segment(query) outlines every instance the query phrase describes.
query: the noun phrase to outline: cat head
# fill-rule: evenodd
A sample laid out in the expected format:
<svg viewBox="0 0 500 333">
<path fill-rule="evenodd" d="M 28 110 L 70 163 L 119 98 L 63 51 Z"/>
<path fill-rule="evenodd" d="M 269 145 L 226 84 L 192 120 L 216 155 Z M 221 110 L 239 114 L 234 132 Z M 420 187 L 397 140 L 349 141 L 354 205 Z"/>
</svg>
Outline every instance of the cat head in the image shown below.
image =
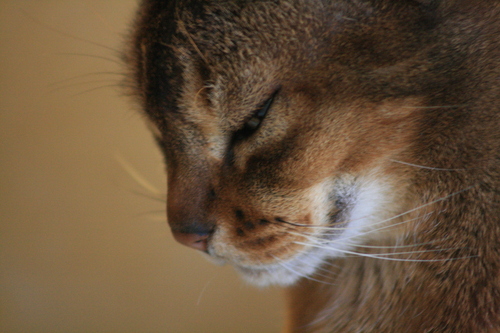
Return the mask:
<svg viewBox="0 0 500 333">
<path fill-rule="evenodd" d="M 134 95 L 138 97 L 165 158 L 168 182 L 167 208 L 168 220 L 175 238 L 182 243 L 205 252 L 217 261 L 233 264 L 250 280 L 258 284 L 290 284 L 313 273 L 326 258 L 341 256 L 358 243 L 399 231 L 384 231 L 382 227 L 395 222 L 394 218 L 404 205 L 407 170 L 394 160 L 404 160 L 415 134 L 415 125 L 419 120 L 419 107 L 425 100 L 425 87 L 414 78 L 427 75 L 428 67 L 422 57 L 431 44 L 433 18 L 425 2 L 407 1 L 150 1 L 143 1 L 132 35 L 132 46 L 126 56 L 133 78 Z"/>
</svg>

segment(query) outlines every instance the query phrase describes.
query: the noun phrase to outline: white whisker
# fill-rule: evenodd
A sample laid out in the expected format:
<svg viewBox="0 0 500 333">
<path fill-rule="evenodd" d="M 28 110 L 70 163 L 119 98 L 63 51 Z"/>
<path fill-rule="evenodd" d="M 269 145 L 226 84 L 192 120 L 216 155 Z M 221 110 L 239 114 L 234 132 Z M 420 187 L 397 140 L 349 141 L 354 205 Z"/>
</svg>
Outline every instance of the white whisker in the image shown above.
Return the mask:
<svg viewBox="0 0 500 333">
<path fill-rule="evenodd" d="M 398 163 L 414 167 L 431 170 L 442 171 L 463 171 L 466 169 L 453 169 L 443 168 L 431 167 L 420 165 L 410 163 L 397 160 L 391 159 L 392 162 Z"/>
<path fill-rule="evenodd" d="M 445 200 L 456 195 L 468 190 L 474 187 L 475 186 L 470 186 L 464 189 L 453 193 L 442 197 L 424 204 L 412 209 L 406 211 L 400 214 L 394 216 L 385 220 L 372 224 L 370 226 L 382 224 L 398 218 L 426 207 Z"/>
<path fill-rule="evenodd" d="M 299 257 L 298 257 L 293 260 L 300 262 L 303 265 L 314 268 L 314 275 L 325 278 L 326 279 L 332 279 L 331 273 L 332 273 L 331 269 L 326 269 L 328 268 L 323 267 L 323 264 L 319 265 L 314 265 L 307 261 Z M 332 267 L 339 268 L 336 264 L 335 266 L 332 262 L 325 262 L 327 263 Z M 320 273 L 318 272 L 323 272 L 328 273 L 328 275 Z M 322 283 L 332 284 L 325 281 Z"/>
<path fill-rule="evenodd" d="M 278 264 L 286 270 L 291 272 L 295 275 L 302 278 L 306 278 L 313 281 L 321 283 L 326 283 L 326 282 L 313 278 L 307 274 L 302 273 L 297 271 L 290 267 L 286 262 L 279 258 L 273 255 L 274 258 Z"/>
<path fill-rule="evenodd" d="M 136 195 L 150 199 L 161 203 L 166 203 L 166 199 L 162 196 L 149 195 L 149 194 L 144 193 L 137 191 L 131 190 L 129 191 Z"/>
<path fill-rule="evenodd" d="M 364 232 L 362 232 L 353 237 L 340 238 L 333 241 L 334 242 L 338 242 L 342 243 L 342 241 L 352 239 L 355 237 L 363 236 L 383 230 L 401 225 L 406 224 L 413 221 L 418 220 L 424 217 L 433 213 L 434 212 L 430 212 L 422 216 L 411 219 L 402 221 L 402 222 L 387 225 L 377 228 L 368 230 Z M 378 222 L 371 225 L 376 225 L 387 222 L 385 221 L 381 221 L 383 222 Z"/>
<path fill-rule="evenodd" d="M 470 256 L 455 258 L 431 259 L 410 259 L 392 258 L 384 256 L 391 254 L 387 253 L 374 254 L 376 255 L 359 252 L 342 249 L 333 249 L 326 246 L 322 246 L 314 244 L 299 242 L 293 242 L 300 245 L 313 247 L 322 249 L 338 251 L 344 254 L 350 254 L 356 256 L 368 257 L 370 258 L 387 260 L 394 261 L 422 262 L 437 262 L 454 260 L 472 258 L 477 256 Z M 437 252 L 435 251 L 429 250 L 427 251 L 401 252 L 397 253 L 390 253 L 396 255 L 418 253 Z M 442 252 L 445 250 L 438 250 Z"/>
<path fill-rule="evenodd" d="M 206 290 L 210 284 L 214 281 L 218 274 L 218 271 L 211 279 L 207 281 L 207 282 L 204 286 L 200 292 L 200 293 L 197 300 L 196 304 L 198 307 L 201 303 L 201 300 L 203 296 L 204 295 Z"/>
<path fill-rule="evenodd" d="M 353 243 L 343 242 L 342 244 L 346 245 L 360 248 L 375 249 L 394 249 L 409 248 L 421 246 L 430 245 L 438 243 L 443 240 L 436 240 L 434 241 L 403 245 L 389 245 L 385 246 L 369 245 L 357 244 Z M 335 241 L 328 240 L 323 237 L 326 234 L 317 234 L 297 232 L 289 232 L 290 234 L 320 242 L 333 242 Z M 410 221 L 410 220 L 402 222 L 402 223 Z"/>
<path fill-rule="evenodd" d="M 118 153 L 116 153 L 115 158 L 126 172 L 142 187 L 152 193 L 158 195 L 162 195 L 162 193 L 155 187 L 150 183 L 129 163 Z"/>
<path fill-rule="evenodd" d="M 411 209 L 387 219 L 371 224 L 371 226 L 382 224 L 387 222 L 398 218 L 426 207 L 438 202 L 443 201 L 451 197 L 468 190 L 475 186 L 470 186 L 464 189 L 442 197 L 432 201 L 419 206 L 415 208 Z M 349 228 L 341 227 L 343 228 L 336 227 L 332 227 L 332 225 L 337 224 L 343 224 L 348 223 L 345 221 L 339 222 L 325 226 L 315 225 L 308 225 L 290 222 L 285 221 L 281 222 L 277 222 L 271 221 L 271 222 L 276 224 L 285 223 L 292 226 L 308 228 L 319 229 L 319 230 L 323 229 L 336 231 L 339 230 L 346 230 Z M 352 223 L 354 221 L 360 220 L 368 217 L 369 216 L 364 216 L 356 219 L 352 219 L 348 221 L 348 222 Z"/>
<path fill-rule="evenodd" d="M 310 243 L 296 242 L 296 244 L 313 246 L 315 247 L 320 246 L 325 249 L 334 249 L 328 246 L 330 244 L 335 243 L 335 241 L 329 241 L 321 239 L 310 237 L 304 237 L 311 242 Z M 447 249 L 424 250 L 408 251 L 398 252 L 380 253 L 376 255 L 388 255 L 386 256 L 394 255 L 407 254 L 427 252 L 441 252 L 447 250 L 453 250 L 459 248 L 451 248 Z M 358 246 L 356 244 L 342 243 L 344 245 L 348 245 L 353 247 L 364 248 L 376 248 L 380 249 L 381 247 Z M 392 247 L 382 247 L 388 249 L 392 249 Z"/>
</svg>

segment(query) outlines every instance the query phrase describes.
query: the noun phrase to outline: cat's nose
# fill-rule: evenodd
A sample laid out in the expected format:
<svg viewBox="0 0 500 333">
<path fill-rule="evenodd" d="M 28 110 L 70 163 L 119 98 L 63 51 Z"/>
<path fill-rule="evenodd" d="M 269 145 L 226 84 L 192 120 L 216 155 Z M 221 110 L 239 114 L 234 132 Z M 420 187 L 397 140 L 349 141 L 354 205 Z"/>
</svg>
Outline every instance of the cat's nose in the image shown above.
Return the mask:
<svg viewBox="0 0 500 333">
<path fill-rule="evenodd" d="M 175 169 L 169 177 L 167 200 L 167 219 L 174 237 L 179 243 L 194 249 L 207 252 L 209 239 L 214 229 L 215 225 L 209 217 L 208 212 L 210 204 L 208 200 L 207 179 L 188 173 L 185 175 L 180 171 L 176 172 Z"/>
<path fill-rule="evenodd" d="M 178 242 L 182 244 L 200 251 L 207 252 L 208 246 L 208 242 L 209 234 L 188 233 L 176 231 L 172 231 L 174 237 Z"/>
</svg>

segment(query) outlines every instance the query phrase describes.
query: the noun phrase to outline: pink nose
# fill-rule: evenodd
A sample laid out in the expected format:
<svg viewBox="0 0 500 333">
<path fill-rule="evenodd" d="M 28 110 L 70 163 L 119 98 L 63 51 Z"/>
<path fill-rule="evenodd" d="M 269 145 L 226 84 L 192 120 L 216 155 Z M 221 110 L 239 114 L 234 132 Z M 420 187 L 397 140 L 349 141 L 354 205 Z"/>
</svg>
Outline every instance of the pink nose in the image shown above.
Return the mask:
<svg viewBox="0 0 500 333">
<path fill-rule="evenodd" d="M 208 247 L 208 239 L 209 235 L 201 235 L 193 233 L 184 233 L 176 231 L 172 231 L 174 238 L 180 243 L 187 246 L 195 249 L 198 250 L 206 252 Z"/>
</svg>

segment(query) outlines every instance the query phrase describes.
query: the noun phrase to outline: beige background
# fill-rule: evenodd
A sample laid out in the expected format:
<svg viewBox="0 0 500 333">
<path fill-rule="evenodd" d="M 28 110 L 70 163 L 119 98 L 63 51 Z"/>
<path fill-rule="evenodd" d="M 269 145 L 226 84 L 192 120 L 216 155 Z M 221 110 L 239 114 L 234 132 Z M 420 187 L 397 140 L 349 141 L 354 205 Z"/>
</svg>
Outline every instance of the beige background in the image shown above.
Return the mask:
<svg viewBox="0 0 500 333">
<path fill-rule="evenodd" d="M 197 253 L 174 243 L 164 218 L 164 202 L 154 199 L 164 197 L 145 190 L 127 174 L 114 157 L 119 153 L 162 193 L 164 189 L 162 160 L 138 113 L 118 87 L 122 67 L 117 62 L 117 50 L 122 47 L 122 36 L 137 4 L 131 0 L 59 0 L 0 0 L 0 332 L 278 332 L 282 321 L 281 291 L 277 289 L 258 289 L 245 285 L 231 268 L 214 266 Z M 96 46 L 85 39 L 105 46 Z"/>
</svg>

